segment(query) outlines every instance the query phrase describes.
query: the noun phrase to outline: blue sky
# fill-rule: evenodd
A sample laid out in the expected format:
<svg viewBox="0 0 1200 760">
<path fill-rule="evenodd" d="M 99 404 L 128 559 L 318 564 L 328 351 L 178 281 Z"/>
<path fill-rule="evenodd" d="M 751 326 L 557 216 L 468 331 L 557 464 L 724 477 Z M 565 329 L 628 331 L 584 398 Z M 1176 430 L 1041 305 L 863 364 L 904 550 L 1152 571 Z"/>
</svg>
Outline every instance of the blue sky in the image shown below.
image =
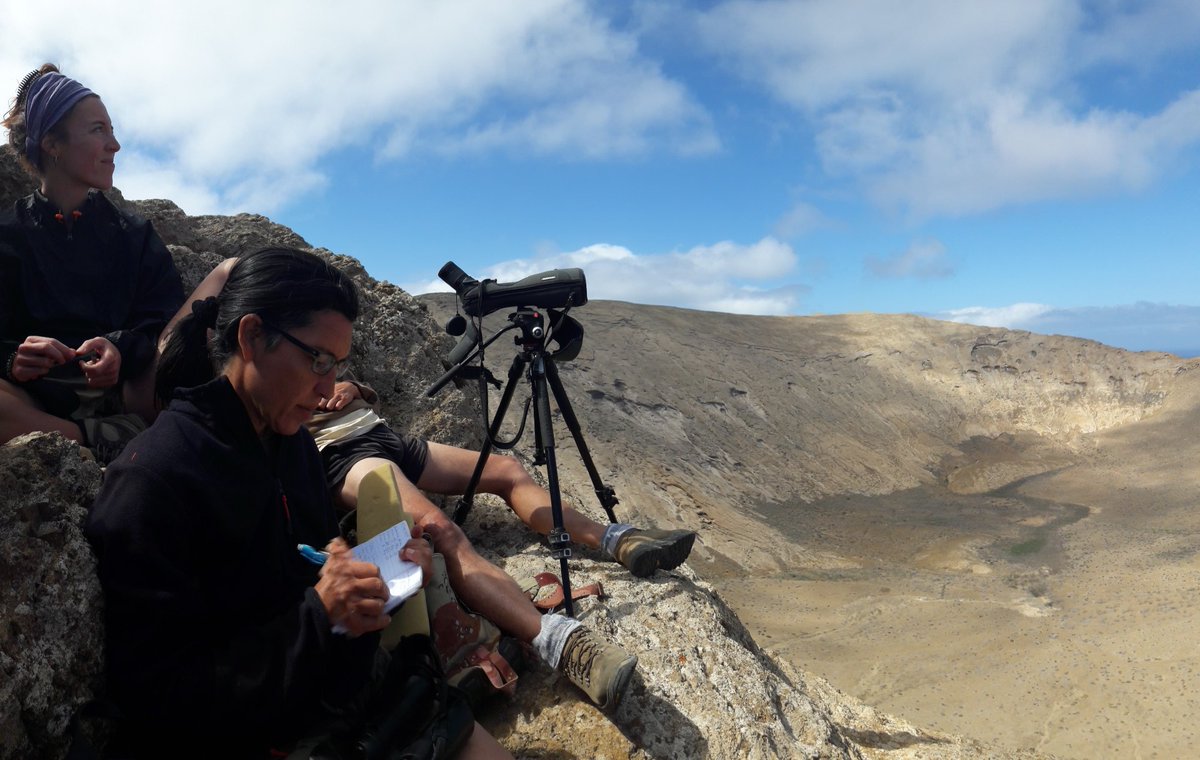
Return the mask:
<svg viewBox="0 0 1200 760">
<path fill-rule="evenodd" d="M 853 0 L 605 3 L 576 0 L 389 2 L 132 2 L 72 5 L 70 12 L 46 14 L 30 3 L 0 0 L 0 80 L 13 90 L 24 72 L 49 59 L 103 95 L 123 142 L 115 182 L 129 198 L 170 197 L 191 214 L 259 212 L 296 230 L 313 244 L 359 258 L 373 275 L 417 293 L 438 286 L 436 270 L 450 258 L 473 275 L 507 281 L 555 267 L 582 266 L 593 297 L 754 314 L 905 313 L 1085 337 L 1132 349 L 1200 353 L 1200 5 L 1193 0 L 976 2 Z"/>
</svg>

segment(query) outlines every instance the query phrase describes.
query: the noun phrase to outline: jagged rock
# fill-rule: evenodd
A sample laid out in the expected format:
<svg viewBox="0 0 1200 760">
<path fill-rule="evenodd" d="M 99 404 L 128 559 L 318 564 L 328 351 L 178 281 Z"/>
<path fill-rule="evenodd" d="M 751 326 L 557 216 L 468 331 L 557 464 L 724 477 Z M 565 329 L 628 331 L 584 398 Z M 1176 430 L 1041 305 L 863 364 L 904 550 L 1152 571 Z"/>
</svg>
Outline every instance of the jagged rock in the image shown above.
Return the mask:
<svg viewBox="0 0 1200 760">
<path fill-rule="evenodd" d="M 244 213 L 232 216 L 188 216 L 175 204 L 167 200 L 126 201 L 118 192 L 109 191 L 108 195 L 115 203 L 122 204 L 139 215 L 152 220 L 158 233 L 167 242 L 184 246 L 198 252 L 212 253 L 222 258 L 232 257 L 267 246 L 281 246 L 307 249 L 311 247 L 304 239 L 286 227 L 272 222 L 264 216 Z"/>
<path fill-rule="evenodd" d="M 638 581 L 613 564 L 582 559 L 571 564 L 572 578 L 602 582 L 607 598 L 580 602 L 576 615 L 587 624 L 607 634 L 639 658 L 639 673 L 620 709 L 606 718 L 578 698 L 572 688 L 542 667 L 524 675 L 515 699 L 484 715 L 482 722 L 518 757 L 593 758 L 601 759 L 700 758 L 1009 758 L 1038 757 L 1034 752 L 1006 752 L 964 739 L 922 729 L 878 712 L 832 688 L 822 679 L 795 670 L 759 647 L 727 604 L 686 566 L 671 574 Z M 490 556 L 516 578 L 526 578 L 546 568 L 546 552 L 542 546 L 509 534 L 511 519 L 498 507 L 467 526 L 472 535 L 497 531 L 507 556 Z M 510 547 L 526 545 L 514 555 Z"/>
<path fill-rule="evenodd" d="M 55 434 L 24 435 L 0 448 L 0 734 L 0 758 L 61 757 L 66 753 L 66 730 L 75 711 L 95 694 L 100 672 L 103 637 L 101 592 L 91 549 L 82 533 L 83 519 L 100 483 L 100 469 L 94 462 L 82 460 L 78 446 Z"/>
</svg>

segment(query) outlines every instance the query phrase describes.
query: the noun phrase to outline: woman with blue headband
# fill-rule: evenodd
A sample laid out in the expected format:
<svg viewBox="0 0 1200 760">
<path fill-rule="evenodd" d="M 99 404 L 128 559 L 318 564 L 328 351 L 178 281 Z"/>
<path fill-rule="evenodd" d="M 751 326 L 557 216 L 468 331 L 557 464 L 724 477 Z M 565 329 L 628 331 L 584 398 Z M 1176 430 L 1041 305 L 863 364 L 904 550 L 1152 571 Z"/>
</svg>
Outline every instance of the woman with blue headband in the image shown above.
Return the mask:
<svg viewBox="0 0 1200 760">
<path fill-rule="evenodd" d="M 48 63 L 25 78 L 3 123 L 8 130 L 10 147 L 40 184 L 37 190 L 0 215 L 0 443 L 30 431 L 56 431 L 90 448 L 102 464 L 112 459 L 153 416 L 152 370 L 159 333 L 184 302 L 180 279 L 166 247 L 149 223 L 116 208 L 102 193 L 113 186 L 114 158 L 120 149 L 105 105 L 95 93 Z"/>
</svg>

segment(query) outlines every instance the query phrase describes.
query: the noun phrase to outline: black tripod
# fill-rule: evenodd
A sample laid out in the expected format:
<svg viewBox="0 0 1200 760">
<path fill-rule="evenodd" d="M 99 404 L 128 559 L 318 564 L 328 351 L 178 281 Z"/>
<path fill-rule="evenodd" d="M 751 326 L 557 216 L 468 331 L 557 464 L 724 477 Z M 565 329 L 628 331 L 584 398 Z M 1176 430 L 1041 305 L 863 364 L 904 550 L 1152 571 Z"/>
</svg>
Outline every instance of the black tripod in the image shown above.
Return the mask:
<svg viewBox="0 0 1200 760">
<path fill-rule="evenodd" d="M 551 555 L 559 560 L 565 612 L 569 617 L 574 615 L 567 559 L 572 555 L 570 534 L 564 528 L 549 397 L 552 393 L 588 472 L 600 503 L 612 523 L 617 521 L 613 508 L 618 502 L 614 490 L 603 483 L 592 459 L 573 408 L 560 380 L 555 361 L 574 359 L 582 338 L 582 327 L 564 314 L 550 310 L 550 316 L 555 322 L 553 338 L 565 347 L 555 352 L 548 351 L 544 315 L 540 309 L 522 308 L 509 315 L 510 326 L 493 337 L 488 343 L 509 330 L 520 329 L 520 335 L 513 338 L 521 350 L 511 364 L 505 386 L 469 484 L 455 506 L 454 520 L 462 525 L 473 505 L 474 496 L 487 461 L 494 448 L 511 449 L 524 433 L 525 416 L 513 440 L 505 442 L 498 441 L 497 436 L 520 378 L 525 374 L 531 386 L 535 439 L 535 466 L 546 465 L 553 526 L 548 538 Z M 481 347 L 449 371 L 446 380 L 483 349 Z"/>
</svg>

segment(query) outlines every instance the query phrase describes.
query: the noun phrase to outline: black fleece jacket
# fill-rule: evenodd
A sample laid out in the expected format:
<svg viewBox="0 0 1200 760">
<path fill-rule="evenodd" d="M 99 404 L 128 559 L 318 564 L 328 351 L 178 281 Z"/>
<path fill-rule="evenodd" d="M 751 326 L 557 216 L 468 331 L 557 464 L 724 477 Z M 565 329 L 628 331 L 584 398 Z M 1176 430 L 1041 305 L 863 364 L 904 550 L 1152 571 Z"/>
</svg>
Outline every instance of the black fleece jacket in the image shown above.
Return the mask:
<svg viewBox="0 0 1200 760">
<path fill-rule="evenodd" d="M 32 334 L 56 338 L 73 349 L 91 337 L 104 336 L 116 345 L 122 356 L 120 380 L 136 377 L 151 361 L 158 335 L 183 302 L 182 283 L 167 248 L 148 222 L 116 209 L 101 192 L 92 190 L 70 229 L 55 217 L 57 210 L 39 192 L 21 199 L 6 213 L 0 214 L 0 374 L 8 366 L 8 359 L 24 339 Z"/>
<path fill-rule="evenodd" d="M 321 547 L 338 534 L 335 513 L 326 489 L 321 459 L 306 429 L 265 446 L 254 430 L 241 400 L 224 378 L 178 393 L 167 410 L 110 465 L 85 527 L 98 559 L 98 570 L 105 595 L 109 695 L 125 718 L 119 743 L 136 756 L 261 756 L 265 748 L 285 746 L 366 687 L 379 640 L 378 633 L 351 639 L 331 632 L 331 624 L 314 588 L 318 569 L 302 559 L 295 548 L 299 542 Z"/>
</svg>

